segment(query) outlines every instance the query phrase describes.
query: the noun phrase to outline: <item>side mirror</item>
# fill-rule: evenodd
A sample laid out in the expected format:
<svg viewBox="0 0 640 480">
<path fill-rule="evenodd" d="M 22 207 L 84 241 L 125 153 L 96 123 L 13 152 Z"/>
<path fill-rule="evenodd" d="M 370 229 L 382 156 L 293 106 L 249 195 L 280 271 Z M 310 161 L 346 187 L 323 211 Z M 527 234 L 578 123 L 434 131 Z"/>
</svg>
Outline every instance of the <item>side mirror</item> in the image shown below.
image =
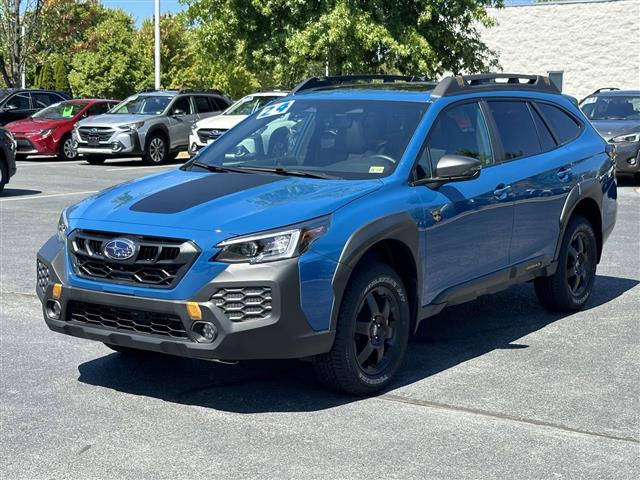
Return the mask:
<svg viewBox="0 0 640 480">
<path fill-rule="evenodd" d="M 172 113 L 172 116 L 182 116 L 186 115 L 186 111 L 181 109 L 174 109 Z"/>
<path fill-rule="evenodd" d="M 450 154 L 446 154 L 440 158 L 436 166 L 435 177 L 427 179 L 418 183 L 423 183 L 433 188 L 437 188 L 446 183 L 475 179 L 480 175 L 482 164 L 480 160 L 466 156 Z"/>
</svg>

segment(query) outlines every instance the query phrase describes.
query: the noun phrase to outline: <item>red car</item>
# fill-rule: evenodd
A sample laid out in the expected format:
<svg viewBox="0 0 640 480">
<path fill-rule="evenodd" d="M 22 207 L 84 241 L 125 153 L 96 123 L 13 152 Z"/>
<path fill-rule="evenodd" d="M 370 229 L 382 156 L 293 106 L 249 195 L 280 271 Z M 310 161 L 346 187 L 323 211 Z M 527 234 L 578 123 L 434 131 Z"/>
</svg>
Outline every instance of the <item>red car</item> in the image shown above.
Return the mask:
<svg viewBox="0 0 640 480">
<path fill-rule="evenodd" d="M 43 109 L 28 118 L 7 124 L 5 128 L 13 133 L 17 144 L 16 157 L 23 158 L 29 155 L 40 155 L 57 156 L 62 160 L 71 160 L 77 157 L 77 152 L 73 147 L 71 132 L 76 122 L 87 117 L 103 114 L 119 102 L 114 100 L 94 99 L 74 99 L 60 102 Z"/>
</svg>

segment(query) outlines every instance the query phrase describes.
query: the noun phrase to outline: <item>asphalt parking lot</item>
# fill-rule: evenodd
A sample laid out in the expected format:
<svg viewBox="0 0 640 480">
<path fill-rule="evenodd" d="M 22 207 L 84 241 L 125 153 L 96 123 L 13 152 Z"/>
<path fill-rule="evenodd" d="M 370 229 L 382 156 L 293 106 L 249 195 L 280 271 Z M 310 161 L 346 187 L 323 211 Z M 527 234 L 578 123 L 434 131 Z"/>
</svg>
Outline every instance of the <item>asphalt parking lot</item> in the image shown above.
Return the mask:
<svg viewBox="0 0 640 480">
<path fill-rule="evenodd" d="M 592 298 L 583 312 L 564 316 L 545 312 L 537 302 L 529 284 L 444 311 L 421 329 L 411 344 L 403 371 L 391 390 L 370 399 L 356 399 L 326 392 L 314 382 L 310 366 L 302 362 L 251 362 L 229 365 L 161 356 L 129 361 L 98 343 L 58 335 L 46 329 L 35 292 L 35 252 L 54 231 L 60 211 L 67 205 L 110 185 L 176 166 L 144 167 L 137 161 L 122 160 L 93 167 L 81 161 L 28 160 L 19 162 L 18 172 L 0 198 L 0 479 L 112 479 L 299 478 L 542 479 L 560 478 L 638 479 L 640 470 L 640 187 L 627 181 L 620 183 L 618 223 L 605 249 Z"/>
</svg>

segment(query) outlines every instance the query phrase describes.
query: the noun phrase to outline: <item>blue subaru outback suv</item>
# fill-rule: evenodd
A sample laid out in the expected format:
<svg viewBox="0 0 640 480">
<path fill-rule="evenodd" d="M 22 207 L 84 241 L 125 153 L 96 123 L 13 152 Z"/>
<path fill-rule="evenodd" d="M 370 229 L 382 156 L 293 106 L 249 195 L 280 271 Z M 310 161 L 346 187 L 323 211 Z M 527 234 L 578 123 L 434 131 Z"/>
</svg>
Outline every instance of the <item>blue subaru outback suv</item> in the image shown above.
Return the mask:
<svg viewBox="0 0 640 480">
<path fill-rule="evenodd" d="M 523 282 L 533 281 L 538 298 L 547 309 L 566 312 L 581 308 L 590 296 L 603 244 L 616 222 L 616 184 L 611 150 L 576 106 L 541 76 L 489 74 L 449 77 L 437 84 L 390 76 L 333 77 L 311 78 L 294 89 L 291 96 L 274 101 L 239 124 L 180 168 L 112 187 L 64 210 L 56 232 L 37 255 L 37 289 L 47 326 L 57 332 L 103 342 L 123 354 L 150 351 L 211 360 L 310 358 L 320 380 L 332 388 L 355 394 L 369 394 L 388 385 L 402 363 L 409 337 L 423 321 L 446 307 Z"/>
</svg>

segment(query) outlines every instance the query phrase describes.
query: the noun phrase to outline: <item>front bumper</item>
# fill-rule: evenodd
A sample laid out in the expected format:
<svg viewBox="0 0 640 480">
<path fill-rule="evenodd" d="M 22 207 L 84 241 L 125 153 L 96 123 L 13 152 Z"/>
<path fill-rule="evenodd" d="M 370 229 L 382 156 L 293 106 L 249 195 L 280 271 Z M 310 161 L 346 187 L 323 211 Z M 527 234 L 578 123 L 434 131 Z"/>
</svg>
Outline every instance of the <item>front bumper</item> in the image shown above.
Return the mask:
<svg viewBox="0 0 640 480">
<path fill-rule="evenodd" d="M 232 265 L 206 285 L 189 301 L 198 302 L 202 316 L 201 320 L 194 321 L 190 318 L 185 301 L 159 299 L 84 289 L 71 286 L 66 277 L 66 260 L 62 249 L 50 240 L 38 253 L 39 268 L 46 267 L 48 272 L 44 281 L 39 273 L 39 283 L 36 289 L 43 306 L 43 313 L 46 324 L 51 330 L 69 335 L 98 341 L 110 344 L 195 358 L 234 361 L 238 360 L 300 358 L 327 352 L 333 343 L 334 331 L 316 331 L 312 329 L 300 305 L 300 285 L 298 263 L 296 259 L 273 263 L 271 268 L 253 270 L 247 265 Z M 161 314 L 170 314 L 179 318 L 189 338 L 175 338 L 160 334 L 145 333 L 76 321 L 70 317 L 70 302 L 75 302 Z M 225 313 L 212 299 L 213 294 L 223 288 L 255 287 L 262 286 L 271 288 L 271 313 L 263 318 L 233 321 Z M 198 343 L 198 334 L 192 330 L 196 321 L 209 322 L 215 326 L 218 335 L 212 343 Z M 57 283 L 62 284 L 62 292 L 58 300 L 61 308 L 60 319 L 51 318 L 45 306 L 47 301 L 53 298 L 53 286 Z"/>
<path fill-rule="evenodd" d="M 8 145 L 10 144 L 4 142 L 0 142 L 0 150 L 1 148 L 5 159 L 7 163 L 8 173 L 9 178 L 4 181 L 8 182 L 11 177 L 15 174 L 17 169 L 16 165 L 15 156 L 15 144 Z"/>
<path fill-rule="evenodd" d="M 44 138 L 39 134 L 15 134 L 15 137 L 17 146 L 16 153 L 22 155 L 56 155 L 58 152 L 58 143 L 54 138 L 52 134 Z"/>
<path fill-rule="evenodd" d="M 627 143 L 619 143 L 615 144 L 615 151 L 616 171 L 619 173 L 640 173 L 640 142 L 631 142 Z"/>
<path fill-rule="evenodd" d="M 79 154 L 107 156 L 138 155 L 143 155 L 143 150 L 137 131 L 121 132 L 115 131 L 108 140 L 102 140 L 96 145 L 91 145 L 87 142 L 82 140 L 76 132 L 73 133 L 74 145 Z"/>
</svg>

